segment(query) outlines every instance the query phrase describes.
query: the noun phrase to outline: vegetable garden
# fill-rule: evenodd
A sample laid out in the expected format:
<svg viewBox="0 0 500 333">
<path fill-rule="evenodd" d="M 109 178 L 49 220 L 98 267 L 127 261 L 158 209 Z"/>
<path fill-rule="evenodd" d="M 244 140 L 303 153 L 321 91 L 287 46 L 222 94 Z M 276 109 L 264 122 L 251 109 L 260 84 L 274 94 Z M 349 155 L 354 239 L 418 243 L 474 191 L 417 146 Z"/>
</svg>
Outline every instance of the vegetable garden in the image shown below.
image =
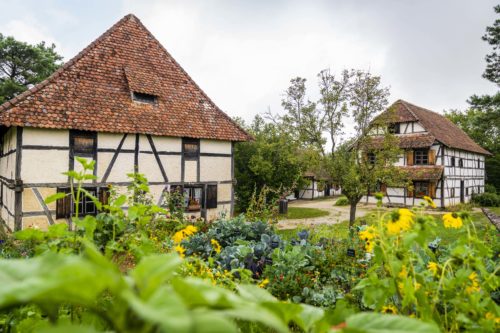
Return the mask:
<svg viewBox="0 0 500 333">
<path fill-rule="evenodd" d="M 211 223 L 185 218 L 176 193 L 167 195 L 168 209 L 152 205 L 146 178 L 135 173 L 127 194 L 112 194 L 109 204 L 103 205 L 93 198 L 101 213 L 96 216 L 73 217 L 74 231 L 69 231 L 66 224 L 53 225 L 46 231 L 28 229 L 9 235 L 0 233 L 0 332 L 330 332 L 496 332 L 500 327 L 498 246 L 497 231 L 490 225 L 477 225 L 468 212 L 451 213 L 437 219 L 423 213 L 423 207 L 385 212 L 380 210 L 363 225 L 358 225 L 339 238 L 320 229 L 279 232 L 265 218 L 251 219 L 242 215 L 234 218 L 223 217 Z M 82 161 L 82 172 L 68 172 L 74 183 L 74 199 L 79 199 L 83 181 L 92 177 L 93 162 Z M 46 201 L 59 199 L 57 194 Z"/>
</svg>

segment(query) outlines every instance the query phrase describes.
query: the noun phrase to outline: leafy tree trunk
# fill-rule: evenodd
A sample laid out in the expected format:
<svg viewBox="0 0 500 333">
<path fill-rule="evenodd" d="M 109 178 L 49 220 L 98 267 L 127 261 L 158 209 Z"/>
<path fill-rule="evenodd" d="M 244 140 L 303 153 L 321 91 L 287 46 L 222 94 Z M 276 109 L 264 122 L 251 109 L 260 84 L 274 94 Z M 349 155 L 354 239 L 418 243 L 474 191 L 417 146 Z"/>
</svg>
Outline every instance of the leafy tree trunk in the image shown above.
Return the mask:
<svg viewBox="0 0 500 333">
<path fill-rule="evenodd" d="M 355 219 L 356 217 L 356 213 L 357 203 L 355 202 L 351 202 L 350 205 L 350 209 L 349 224 L 349 228 L 351 228 L 354 224 Z"/>
</svg>

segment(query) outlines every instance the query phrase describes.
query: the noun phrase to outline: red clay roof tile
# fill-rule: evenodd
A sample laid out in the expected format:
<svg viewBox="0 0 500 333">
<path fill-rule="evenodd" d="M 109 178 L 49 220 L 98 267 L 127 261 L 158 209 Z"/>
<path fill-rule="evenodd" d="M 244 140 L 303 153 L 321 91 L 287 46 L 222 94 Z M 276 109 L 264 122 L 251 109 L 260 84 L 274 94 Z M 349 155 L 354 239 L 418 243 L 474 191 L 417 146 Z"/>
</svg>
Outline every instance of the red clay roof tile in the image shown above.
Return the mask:
<svg viewBox="0 0 500 333">
<path fill-rule="evenodd" d="M 108 132 L 153 134 L 153 135 L 204 138 L 221 140 L 246 141 L 252 137 L 238 126 L 230 117 L 220 110 L 134 15 L 127 15 L 46 80 L 0 106 L 0 124 L 7 126 L 38 127 L 60 129 L 75 129 Z M 133 102 L 131 98 L 132 91 L 158 95 L 157 105 Z"/>
</svg>

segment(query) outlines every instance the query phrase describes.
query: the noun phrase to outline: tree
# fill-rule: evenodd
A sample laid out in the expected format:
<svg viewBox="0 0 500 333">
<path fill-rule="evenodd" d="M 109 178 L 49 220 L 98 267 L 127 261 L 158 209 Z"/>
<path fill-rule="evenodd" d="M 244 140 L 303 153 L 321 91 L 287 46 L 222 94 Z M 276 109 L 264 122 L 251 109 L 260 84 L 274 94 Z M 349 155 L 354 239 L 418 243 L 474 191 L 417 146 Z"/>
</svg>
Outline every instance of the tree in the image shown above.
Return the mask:
<svg viewBox="0 0 500 333">
<path fill-rule="evenodd" d="M 386 108 L 388 103 L 389 89 L 386 87 L 380 87 L 381 81 L 379 76 L 374 76 L 368 71 L 357 70 L 353 73 L 354 80 L 351 85 L 350 104 L 353 118 L 355 122 L 355 128 L 357 133 L 357 137 L 364 137 L 366 134 L 371 121 L 377 113 L 381 112 Z"/>
<path fill-rule="evenodd" d="M 244 212 L 247 208 L 252 196 L 254 192 L 258 195 L 264 186 L 270 189 L 269 194 L 275 199 L 280 196 L 287 194 L 294 190 L 295 186 L 302 186 L 304 181 L 302 177 L 303 173 L 302 163 L 300 157 L 297 153 L 299 147 L 292 138 L 291 134 L 281 128 L 275 124 L 269 123 L 265 123 L 261 116 L 257 115 L 250 126 L 243 127 L 254 136 L 255 140 L 251 142 L 238 143 L 235 147 L 235 174 L 237 181 L 235 188 L 237 200 L 236 204 L 238 210 Z"/>
<path fill-rule="evenodd" d="M 0 33 L 0 104 L 14 97 L 34 85 L 42 81 L 52 74 L 61 64 L 62 56 L 56 53 L 54 43 L 50 46 L 46 46 L 45 42 L 33 45 L 18 41 L 11 37 L 6 37 Z"/>
<path fill-rule="evenodd" d="M 463 111 L 454 110 L 446 112 L 446 116 L 453 122 L 463 129 L 473 140 L 493 154 L 493 156 L 487 156 L 485 160 L 486 182 L 495 186 L 500 192 L 500 142 L 499 138 L 500 132 L 500 91 L 493 95 L 474 95 L 469 98 L 468 102 L 470 106 L 467 110 Z M 500 86 L 500 19 L 497 19 L 492 26 L 487 27 L 483 40 L 493 46 L 493 52 L 486 56 L 486 67 L 483 77 Z M 497 5 L 494 9 L 496 13 L 500 14 L 500 5 Z"/>
<path fill-rule="evenodd" d="M 332 74 L 328 68 L 318 73 L 320 93 L 321 96 L 318 104 L 322 105 L 324 117 L 324 128 L 328 133 L 332 142 L 331 153 L 334 156 L 338 136 L 342 134 L 343 122 L 343 118 L 348 114 L 347 104 L 349 96 L 350 80 L 352 72 L 345 70 L 340 74 L 340 78 L 337 80 L 334 74 Z"/>
<path fill-rule="evenodd" d="M 495 83 L 500 87 L 500 19 L 496 19 L 492 26 L 488 26 L 486 29 L 486 34 L 481 38 L 490 44 L 494 48 L 491 54 L 486 55 L 485 59 L 487 63 L 485 71 L 483 74 L 483 77 Z M 500 4 L 494 7 L 495 13 L 500 14 Z"/>
<path fill-rule="evenodd" d="M 325 141 L 322 135 L 324 124 L 324 119 L 316 107 L 316 103 L 309 101 L 306 96 L 306 89 L 305 85 L 306 79 L 297 77 L 290 81 L 291 85 L 286 91 L 282 103 L 283 107 L 287 112 L 281 119 L 283 125 L 287 127 L 295 135 L 295 139 L 303 146 L 311 146 L 322 152 Z"/>
</svg>

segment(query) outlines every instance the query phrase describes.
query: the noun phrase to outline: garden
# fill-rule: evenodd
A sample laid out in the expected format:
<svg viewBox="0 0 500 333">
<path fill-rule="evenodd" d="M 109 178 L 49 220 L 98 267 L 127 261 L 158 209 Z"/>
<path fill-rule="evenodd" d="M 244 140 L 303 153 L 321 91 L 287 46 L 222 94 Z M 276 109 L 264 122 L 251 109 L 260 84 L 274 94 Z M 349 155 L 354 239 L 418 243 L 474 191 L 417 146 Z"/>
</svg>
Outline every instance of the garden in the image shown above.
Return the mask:
<svg viewBox="0 0 500 333">
<path fill-rule="evenodd" d="M 82 172 L 68 171 L 74 185 L 74 198 L 77 202 L 81 194 L 90 196 L 101 212 L 97 216 L 73 217 L 75 230 L 70 232 L 65 224 L 51 225 L 47 231 L 28 229 L 9 235 L 3 232 L 0 240 L 0 332 L 441 332 L 496 332 L 500 327 L 498 261 L 499 246 L 496 228 L 467 211 L 437 215 L 425 214 L 422 206 L 411 209 L 377 210 L 349 229 L 347 223 L 306 229 L 279 231 L 274 227 L 275 219 L 255 210 L 248 216 L 222 217 L 210 223 L 185 217 L 179 204 L 181 193 L 167 194 L 168 209 L 153 205 L 146 178 L 135 173 L 127 194 L 112 194 L 108 204 L 102 204 L 82 188 L 83 181 L 92 177 L 94 163 L 81 160 Z M 47 198 L 47 202 L 58 200 L 59 195 Z M 434 205 L 429 197 L 428 206 Z"/>
</svg>

